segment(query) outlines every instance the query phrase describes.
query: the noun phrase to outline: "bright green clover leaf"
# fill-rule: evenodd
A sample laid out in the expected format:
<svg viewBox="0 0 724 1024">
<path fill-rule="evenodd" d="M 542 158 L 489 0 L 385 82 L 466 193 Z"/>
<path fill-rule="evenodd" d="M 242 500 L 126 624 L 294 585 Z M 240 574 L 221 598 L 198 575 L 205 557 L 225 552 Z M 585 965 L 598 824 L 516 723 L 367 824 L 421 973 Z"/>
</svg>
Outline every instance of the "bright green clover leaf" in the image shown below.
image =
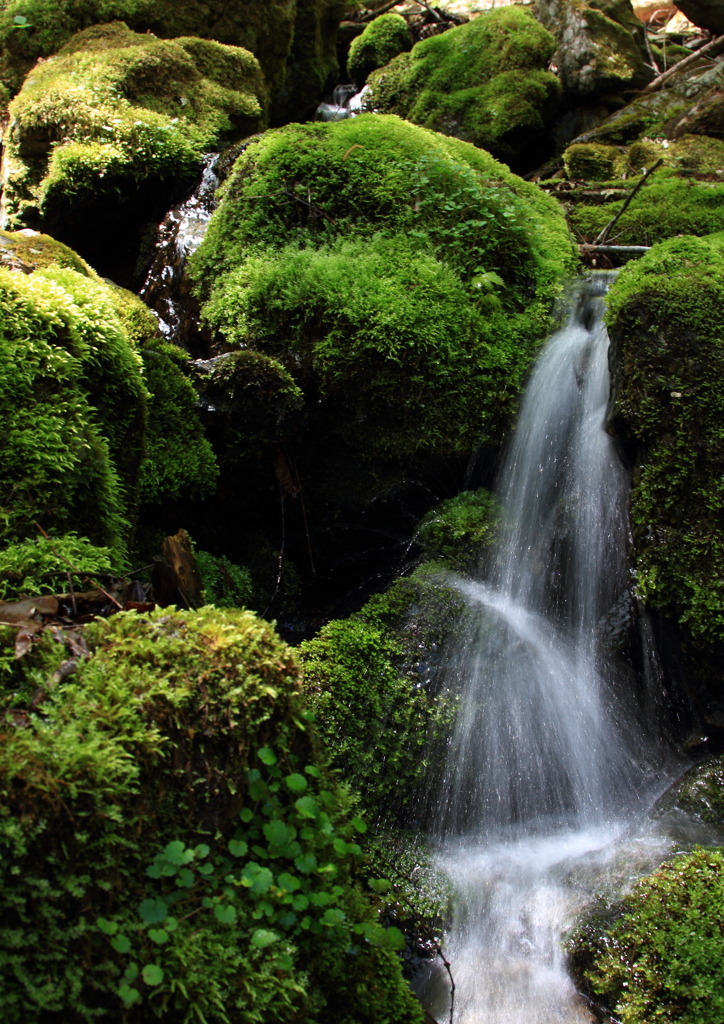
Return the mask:
<svg viewBox="0 0 724 1024">
<path fill-rule="evenodd" d="M 214 908 L 214 914 L 216 918 L 220 923 L 229 925 L 235 923 L 237 916 L 237 912 L 235 907 L 230 904 L 217 904 Z"/>
<path fill-rule="evenodd" d="M 102 918 L 97 918 L 97 924 L 100 930 L 105 934 L 110 936 L 115 935 L 118 930 L 118 924 L 115 922 L 109 921 Z"/>
<path fill-rule="evenodd" d="M 248 845 L 245 841 L 231 840 L 228 844 L 228 848 L 231 855 L 235 857 L 244 857 L 248 851 Z"/>
<path fill-rule="evenodd" d="M 356 817 L 351 820 L 350 824 L 360 833 L 363 834 L 367 832 L 367 825 L 360 817 Z"/>
<path fill-rule="evenodd" d="M 120 934 L 111 939 L 111 945 L 114 950 L 120 954 L 124 954 L 129 952 L 131 948 L 131 943 L 127 936 Z"/>
<path fill-rule="evenodd" d="M 130 1009 L 134 1004 L 142 1002 L 142 998 L 139 991 L 124 982 L 119 986 L 118 993 L 125 1006 Z"/>
<path fill-rule="evenodd" d="M 390 890 L 391 884 L 389 880 L 383 878 L 381 879 L 370 879 L 369 884 L 373 891 L 379 894 L 385 894 Z"/>
<path fill-rule="evenodd" d="M 300 816 L 307 818 L 314 819 L 318 812 L 318 806 L 316 801 L 313 796 L 308 795 L 300 798 L 295 801 L 295 807 Z"/>
<path fill-rule="evenodd" d="M 306 791 L 308 784 L 304 776 L 298 773 L 293 773 L 285 778 L 286 785 L 293 793 L 300 793 Z"/>
<path fill-rule="evenodd" d="M 277 764 L 277 758 L 273 751 L 269 747 L 264 747 L 257 750 L 257 755 L 262 762 L 266 765 L 271 766 Z"/>
<path fill-rule="evenodd" d="M 249 862 L 244 868 L 241 875 L 242 884 L 251 889 L 252 893 L 256 895 L 260 895 L 268 892 L 273 883 L 273 873 L 267 868 L 261 866 L 255 862 Z"/>
<path fill-rule="evenodd" d="M 152 964 L 148 964 L 143 968 L 142 975 L 144 982 L 148 985 L 154 987 L 159 985 L 163 982 L 164 974 L 163 970 L 158 965 Z"/>
<path fill-rule="evenodd" d="M 251 945 L 257 948 L 262 949 L 267 947 L 278 941 L 281 937 L 274 932 L 266 929 L 256 929 L 253 934 L 251 940 Z"/>
<path fill-rule="evenodd" d="M 148 936 L 155 943 L 161 945 L 165 944 L 169 940 L 169 935 L 165 929 L 161 928 L 162 929 L 149 929 Z"/>
<path fill-rule="evenodd" d="M 301 881 L 290 874 L 285 872 L 280 875 L 277 883 L 279 887 L 290 893 L 298 890 L 301 886 Z"/>
</svg>

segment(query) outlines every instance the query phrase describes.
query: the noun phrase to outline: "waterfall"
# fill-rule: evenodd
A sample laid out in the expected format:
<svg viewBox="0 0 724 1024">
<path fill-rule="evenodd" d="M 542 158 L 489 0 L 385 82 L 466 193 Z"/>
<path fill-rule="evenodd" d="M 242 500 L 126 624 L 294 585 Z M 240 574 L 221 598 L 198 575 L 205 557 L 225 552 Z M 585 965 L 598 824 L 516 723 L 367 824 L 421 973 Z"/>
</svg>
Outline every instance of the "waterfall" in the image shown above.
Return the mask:
<svg viewBox="0 0 724 1024">
<path fill-rule="evenodd" d="M 446 947 L 457 985 L 455 1021 L 461 1024 L 546 1024 L 592 1020 L 567 974 L 561 938 L 604 875 L 620 871 L 621 858 L 643 872 L 664 855 L 665 840 L 651 833 L 632 836 L 631 823 L 667 784 L 662 755 L 638 715 L 635 675 L 604 641 L 612 612 L 631 599 L 626 556 L 628 479 L 605 425 L 609 388 L 607 335 L 603 321 L 604 296 L 613 275 L 598 273 L 578 288 L 566 325 L 548 341 L 528 386 L 498 487 L 504 513 L 502 535 L 485 582 L 460 581 L 458 587 L 477 614 L 475 631 L 454 659 L 462 699 L 442 788 L 440 861 L 458 889 L 458 907 Z M 427 1002 L 439 1020 L 447 1017 L 442 989 Z"/>
</svg>

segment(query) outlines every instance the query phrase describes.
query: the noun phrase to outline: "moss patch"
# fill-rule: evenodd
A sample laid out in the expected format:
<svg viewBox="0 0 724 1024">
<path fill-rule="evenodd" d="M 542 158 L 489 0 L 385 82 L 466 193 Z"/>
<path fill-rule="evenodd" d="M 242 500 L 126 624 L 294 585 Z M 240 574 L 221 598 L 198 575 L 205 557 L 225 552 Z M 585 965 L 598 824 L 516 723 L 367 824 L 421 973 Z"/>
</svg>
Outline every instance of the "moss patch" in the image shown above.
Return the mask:
<svg viewBox="0 0 724 1024">
<path fill-rule="evenodd" d="M 154 176 L 179 178 L 195 171 L 205 153 L 223 140 L 251 133 L 264 123 L 266 96 L 261 72 L 255 58 L 245 50 L 206 40 L 186 38 L 170 41 L 131 32 L 122 22 L 87 29 L 72 38 L 58 55 L 36 66 L 10 108 L 10 121 L 4 140 L 8 164 L 5 188 L 5 208 L 13 224 L 48 216 L 54 206 L 75 203 L 81 195 L 115 189 L 120 180 L 140 182 Z"/>
<path fill-rule="evenodd" d="M 353 41 L 349 49 L 348 66 L 349 75 L 361 86 L 371 72 L 387 64 L 400 53 L 410 50 L 412 46 L 412 37 L 406 21 L 398 14 L 391 12 L 374 19 Z"/>
<path fill-rule="evenodd" d="M 534 160 L 560 87 L 558 78 L 546 69 L 555 48 L 554 37 L 521 7 L 507 7 L 481 14 L 471 22 L 416 44 L 410 54 L 404 54 L 370 76 L 370 105 L 386 113 L 396 114 L 420 125 L 465 140 L 485 149 L 514 166 Z"/>
<path fill-rule="evenodd" d="M 722 645 L 724 641 L 724 504 L 721 469 L 724 458 L 724 249 L 703 238 L 683 237 L 662 242 L 640 260 L 622 270 L 609 295 L 607 317 L 613 345 L 614 429 L 631 446 L 635 467 L 631 505 L 638 589 L 650 606 L 681 624 L 688 639 L 687 652 L 697 686 L 706 690 L 707 682 L 720 688 Z"/>
<path fill-rule="evenodd" d="M 299 670 L 292 652 L 254 614 L 206 608 L 192 614 L 165 608 L 149 615 L 121 614 L 86 630 L 90 654 L 61 686 L 50 681 L 64 650 L 47 636 L 33 655 L 29 693 L 42 714 L 32 713 L 18 690 L 3 699 L 3 743 L 0 747 L 2 914 L 0 933 L 0 1008 L 8 1024 L 51 1013 L 75 1024 L 90 1019 L 118 1019 L 130 1005 L 138 1022 L 156 1020 L 160 1011 L 190 1022 L 200 1011 L 208 1021 L 222 1021 L 219 1005 L 242 1021 L 350 1020 L 350 1024 L 422 1024 L 422 1011 L 402 979 L 389 934 L 377 923 L 374 902 L 361 891 L 363 822 L 353 818 L 346 791 L 329 776 L 301 699 Z"/>
<path fill-rule="evenodd" d="M 626 157 L 617 147 L 604 145 L 597 143 L 582 143 L 569 146 L 564 155 L 564 162 L 566 173 L 571 180 L 607 181 L 619 177 L 619 172 L 624 170 L 626 166 Z"/>
<path fill-rule="evenodd" d="M 684 177 L 672 167 L 657 170 L 652 178 L 639 192 L 616 225 L 616 243 L 652 245 L 676 234 L 705 235 L 724 228 L 724 181 L 700 181 L 690 177 Z M 595 205 L 577 203 L 571 207 L 569 219 L 572 227 L 580 238 L 591 241 L 620 208 L 621 202 L 617 200 Z M 683 146 L 678 152 L 681 162 L 687 161 L 687 148 Z M 635 182 L 611 183 L 627 189 L 633 188 Z"/>
<path fill-rule="evenodd" d="M 614 1015 L 625 1024 L 646 1024 L 653 1020 L 674 1024 L 706 1024 L 721 1017 L 724 1012 L 724 963 L 722 957 L 722 923 L 724 919 L 724 853 L 720 850 L 698 850 L 663 865 L 652 875 L 638 881 L 621 906 L 618 919 L 599 934 L 592 933 L 580 943 L 594 963 L 585 974 L 598 1000 L 603 999 Z"/>
</svg>

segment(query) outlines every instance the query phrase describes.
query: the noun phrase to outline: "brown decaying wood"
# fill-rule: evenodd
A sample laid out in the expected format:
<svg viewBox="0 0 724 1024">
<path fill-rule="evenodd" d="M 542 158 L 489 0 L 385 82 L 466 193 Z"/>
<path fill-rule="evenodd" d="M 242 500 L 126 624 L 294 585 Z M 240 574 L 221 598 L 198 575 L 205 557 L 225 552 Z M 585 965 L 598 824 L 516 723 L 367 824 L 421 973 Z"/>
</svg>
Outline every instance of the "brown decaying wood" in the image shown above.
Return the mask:
<svg viewBox="0 0 724 1024">
<path fill-rule="evenodd" d="M 185 530 L 180 529 L 177 534 L 166 538 L 162 545 L 162 551 L 168 565 L 176 577 L 179 594 L 190 609 L 200 607 L 203 599 L 203 585 L 196 561 L 188 535 Z"/>
</svg>

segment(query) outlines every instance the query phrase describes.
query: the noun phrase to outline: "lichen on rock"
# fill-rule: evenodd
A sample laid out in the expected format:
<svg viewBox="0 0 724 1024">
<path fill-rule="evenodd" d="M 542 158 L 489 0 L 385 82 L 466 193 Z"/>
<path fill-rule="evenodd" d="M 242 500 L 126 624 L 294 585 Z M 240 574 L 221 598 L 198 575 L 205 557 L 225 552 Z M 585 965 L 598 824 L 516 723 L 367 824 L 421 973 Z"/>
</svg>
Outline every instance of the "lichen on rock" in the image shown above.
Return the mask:
<svg viewBox="0 0 724 1024">
<path fill-rule="evenodd" d="M 547 69 L 555 47 L 554 37 L 523 8 L 513 6 L 485 12 L 469 23 L 417 43 L 409 54 L 403 54 L 369 76 L 370 94 L 366 102 L 370 108 L 400 116 L 417 124 L 477 145 L 515 168 L 536 166 L 547 146 L 546 126 L 561 90 L 557 77 Z"/>
</svg>

